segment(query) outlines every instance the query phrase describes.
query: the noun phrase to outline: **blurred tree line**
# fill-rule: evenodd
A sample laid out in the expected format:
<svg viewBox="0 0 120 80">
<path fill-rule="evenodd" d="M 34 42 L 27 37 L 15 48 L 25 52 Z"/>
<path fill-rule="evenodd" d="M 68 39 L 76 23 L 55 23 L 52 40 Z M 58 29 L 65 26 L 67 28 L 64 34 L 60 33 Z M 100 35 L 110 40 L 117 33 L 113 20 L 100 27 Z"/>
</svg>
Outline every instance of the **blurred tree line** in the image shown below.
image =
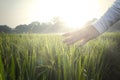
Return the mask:
<svg viewBox="0 0 120 80">
<path fill-rule="evenodd" d="M 6 25 L 0 25 L 0 33 L 61 33 L 66 31 L 69 30 L 67 26 L 66 28 L 66 24 L 58 17 L 54 17 L 53 20 L 49 21 L 51 22 L 41 23 L 37 21 L 31 23 L 27 25 L 25 24 L 21 24 L 17 26 L 13 29 Z"/>
<path fill-rule="evenodd" d="M 27 25 L 25 24 L 21 24 L 15 27 L 14 29 L 9 27 L 10 26 L 4 25 L 0 25 L 0 33 L 60 33 L 72 30 L 58 17 L 54 17 L 53 20 L 49 21 L 51 22 L 41 23 L 37 21 L 31 23 Z M 120 31 L 120 21 L 117 22 L 117 23 L 112 26 L 114 27 L 111 27 L 108 31 L 112 32 L 115 31 Z M 95 18 L 93 19 L 92 20 L 87 22 L 87 24 L 89 24 L 97 20 Z"/>
<path fill-rule="evenodd" d="M 0 33 L 11 33 L 12 31 L 12 30 L 9 26 L 5 25 L 0 25 Z"/>
</svg>

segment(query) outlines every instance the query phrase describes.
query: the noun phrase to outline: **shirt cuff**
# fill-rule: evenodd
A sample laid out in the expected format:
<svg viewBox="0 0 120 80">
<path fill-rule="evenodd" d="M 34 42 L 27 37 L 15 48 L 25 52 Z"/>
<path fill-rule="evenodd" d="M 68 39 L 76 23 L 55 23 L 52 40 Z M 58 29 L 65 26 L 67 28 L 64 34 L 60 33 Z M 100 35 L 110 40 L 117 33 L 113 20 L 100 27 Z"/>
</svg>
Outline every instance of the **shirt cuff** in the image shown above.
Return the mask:
<svg viewBox="0 0 120 80">
<path fill-rule="evenodd" d="M 95 29 L 101 34 L 105 32 L 106 30 L 107 29 L 103 29 L 101 24 L 98 22 L 92 24 Z"/>
</svg>

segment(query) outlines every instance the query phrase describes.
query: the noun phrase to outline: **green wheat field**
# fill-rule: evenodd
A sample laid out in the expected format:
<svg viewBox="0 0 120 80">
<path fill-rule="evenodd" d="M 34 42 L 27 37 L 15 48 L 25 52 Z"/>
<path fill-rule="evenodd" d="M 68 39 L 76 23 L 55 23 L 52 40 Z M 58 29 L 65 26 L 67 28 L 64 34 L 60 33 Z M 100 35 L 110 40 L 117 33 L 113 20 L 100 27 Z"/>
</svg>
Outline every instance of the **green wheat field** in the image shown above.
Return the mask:
<svg viewBox="0 0 120 80">
<path fill-rule="evenodd" d="M 47 34 L 0 34 L 0 80 L 120 80 L 120 76 L 119 78 L 120 72 L 120 34 L 119 32 L 117 33 L 106 33 L 93 40 L 89 41 L 88 43 L 83 46 L 79 47 L 75 45 L 68 46 L 62 42 L 64 38 L 61 35 Z"/>
</svg>

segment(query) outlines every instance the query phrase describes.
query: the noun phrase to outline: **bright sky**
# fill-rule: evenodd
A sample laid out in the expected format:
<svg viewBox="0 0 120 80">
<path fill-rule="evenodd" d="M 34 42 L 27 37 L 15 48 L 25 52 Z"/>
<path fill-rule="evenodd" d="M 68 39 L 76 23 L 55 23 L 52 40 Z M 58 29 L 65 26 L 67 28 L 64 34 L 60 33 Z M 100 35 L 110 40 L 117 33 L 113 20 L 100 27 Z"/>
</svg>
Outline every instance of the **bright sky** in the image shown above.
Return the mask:
<svg viewBox="0 0 120 80">
<path fill-rule="evenodd" d="M 81 25 L 88 20 L 89 20 L 96 17 L 99 18 L 108 8 L 113 2 L 115 0 L 0 0 L 0 25 L 4 25 L 5 24 L 13 28 L 20 24 L 28 24 L 32 22 L 33 21 L 38 21 L 43 22 L 50 21 L 53 17 L 58 16 L 62 18 L 67 24 L 73 26 L 77 26 Z"/>
</svg>

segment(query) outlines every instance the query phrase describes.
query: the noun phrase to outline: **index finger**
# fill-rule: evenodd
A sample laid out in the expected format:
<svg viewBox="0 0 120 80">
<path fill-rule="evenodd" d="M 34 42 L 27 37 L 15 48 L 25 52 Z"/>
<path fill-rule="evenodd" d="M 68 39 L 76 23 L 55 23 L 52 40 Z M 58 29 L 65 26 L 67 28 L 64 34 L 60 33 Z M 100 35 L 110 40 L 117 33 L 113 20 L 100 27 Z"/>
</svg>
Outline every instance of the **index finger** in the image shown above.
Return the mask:
<svg viewBox="0 0 120 80">
<path fill-rule="evenodd" d="M 72 33 L 73 32 L 69 32 L 62 35 L 62 36 L 66 37 L 71 35 Z"/>
</svg>

